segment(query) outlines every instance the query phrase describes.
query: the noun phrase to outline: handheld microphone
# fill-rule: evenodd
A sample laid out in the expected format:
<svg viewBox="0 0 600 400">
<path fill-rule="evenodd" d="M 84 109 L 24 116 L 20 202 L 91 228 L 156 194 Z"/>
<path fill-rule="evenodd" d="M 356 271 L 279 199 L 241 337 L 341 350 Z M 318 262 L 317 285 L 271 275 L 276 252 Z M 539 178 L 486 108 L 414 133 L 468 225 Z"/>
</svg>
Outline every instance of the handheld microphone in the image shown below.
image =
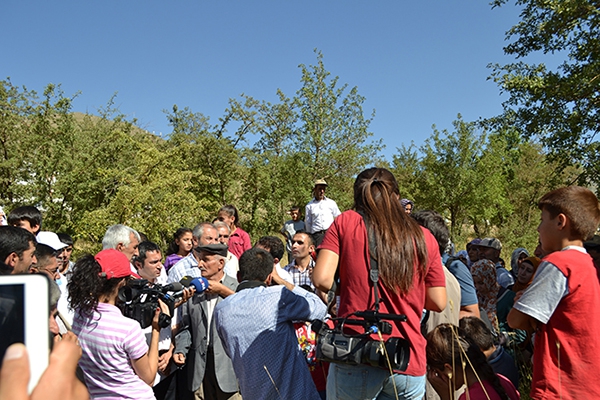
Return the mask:
<svg viewBox="0 0 600 400">
<path fill-rule="evenodd" d="M 196 290 L 196 294 L 199 294 L 203 292 L 208 288 L 209 284 L 207 279 L 203 277 L 195 278 L 188 276 L 184 276 L 180 281 L 181 285 L 187 288 L 193 286 Z M 182 291 L 176 293 L 176 294 L 183 293 L 183 289 Z"/>
<path fill-rule="evenodd" d="M 162 292 L 177 292 L 183 290 L 184 286 L 182 283 L 178 282 L 175 282 L 167 284 L 163 286 L 162 287 Z"/>
</svg>

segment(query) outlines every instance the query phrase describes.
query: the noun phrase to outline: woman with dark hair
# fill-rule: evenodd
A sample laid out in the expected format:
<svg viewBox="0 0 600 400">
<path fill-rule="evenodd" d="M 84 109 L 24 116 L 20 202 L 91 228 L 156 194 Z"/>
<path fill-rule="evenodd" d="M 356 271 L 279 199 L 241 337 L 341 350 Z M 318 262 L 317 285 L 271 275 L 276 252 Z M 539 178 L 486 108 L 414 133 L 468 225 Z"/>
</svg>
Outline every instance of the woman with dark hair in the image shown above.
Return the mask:
<svg viewBox="0 0 600 400">
<path fill-rule="evenodd" d="M 68 289 L 70 306 L 75 312 L 72 330 L 78 336 L 82 351 L 82 356 L 79 364 L 84 374 L 86 384 L 92 398 L 131 399 L 155 399 L 151 386 L 154 381 L 158 365 L 158 346 L 159 332 L 158 317 L 160 312 L 157 308 L 152 324 L 151 342 L 149 347 L 139 322 L 124 316 L 116 305 L 119 289 L 125 286 L 129 276 L 135 275 L 131 272 L 128 258 L 122 253 L 114 249 L 106 249 L 94 256 L 88 255 L 81 258 L 76 262 Z"/>
<path fill-rule="evenodd" d="M 326 293 L 332 286 L 339 268 L 339 296 L 338 316 L 344 317 L 358 311 L 372 310 L 374 306 L 374 286 L 369 276 L 371 257 L 377 261 L 379 274 L 378 293 L 380 298 L 379 313 L 406 314 L 407 322 L 391 321 L 392 335 L 383 335 L 384 341 L 390 337 L 402 337 L 410 343 L 410 363 L 405 371 L 394 371 L 363 365 L 332 364 L 328 377 L 327 388 L 328 397 L 339 399 L 362 399 L 366 398 L 389 399 L 421 399 L 425 391 L 425 340 L 420 331 L 420 320 L 424 308 L 440 312 L 446 305 L 445 280 L 437 242 L 429 231 L 419 226 L 405 211 L 401 204 L 398 186 L 394 176 L 388 170 L 380 168 L 370 168 L 359 174 L 354 185 L 354 207 L 339 216 L 328 230 L 322 243 L 313 275 L 314 285 Z M 365 332 L 347 325 L 344 329 L 360 334 Z M 371 334 L 372 340 L 379 340 L 378 334 Z"/>
<path fill-rule="evenodd" d="M 487 361 L 483 353 L 471 338 L 467 337 L 461 329 L 450 324 L 441 324 L 428 334 L 427 339 L 426 353 L 428 368 L 427 378 L 442 400 L 449 400 L 454 399 L 454 393 L 464 385 L 466 385 L 465 393 L 460 396 L 459 400 L 469 399 L 474 400 L 518 400 L 521 396 L 510 381 L 502 375 L 497 375 Z"/>
<path fill-rule="evenodd" d="M 229 247 L 229 251 L 235 255 L 239 259 L 244 252 L 252 247 L 251 240 L 249 234 L 239 227 L 239 217 L 237 208 L 232 205 L 225 205 L 219 210 L 217 220 L 224 222 L 230 227 Z"/>
</svg>

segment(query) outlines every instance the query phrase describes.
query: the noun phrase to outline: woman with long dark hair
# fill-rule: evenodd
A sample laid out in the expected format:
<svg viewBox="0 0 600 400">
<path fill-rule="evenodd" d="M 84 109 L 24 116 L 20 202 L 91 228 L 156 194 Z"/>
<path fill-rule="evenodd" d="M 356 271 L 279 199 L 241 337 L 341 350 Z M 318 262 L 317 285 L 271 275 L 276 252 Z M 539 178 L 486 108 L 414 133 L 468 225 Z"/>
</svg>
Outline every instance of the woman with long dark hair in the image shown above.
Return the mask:
<svg viewBox="0 0 600 400">
<path fill-rule="evenodd" d="M 391 371 L 365 365 L 332 364 L 328 377 L 327 390 L 328 397 L 339 399 L 420 399 L 424 396 L 426 371 L 425 350 L 426 342 L 420 331 L 420 321 L 424 307 L 437 312 L 444 309 L 446 302 L 445 280 L 437 242 L 429 231 L 419 226 L 405 211 L 400 202 L 399 188 L 393 174 L 383 168 L 370 168 L 359 174 L 354 185 L 354 207 L 340 215 L 328 230 L 321 246 L 313 276 L 315 286 L 326 293 L 332 286 L 337 272 L 339 272 L 339 293 L 340 297 L 338 316 L 345 317 L 357 311 L 372 310 L 374 306 L 373 282 L 369 279 L 370 258 L 377 260 L 379 275 L 378 291 L 380 299 L 379 313 L 406 314 L 407 322 L 391 321 L 392 335 L 383 335 L 384 341 L 390 337 L 402 337 L 410 343 L 410 363 L 405 371 Z M 372 340 L 379 340 L 378 334 L 371 334 Z"/>
<path fill-rule="evenodd" d="M 160 328 L 158 324 L 159 309 L 156 311 L 152 325 L 152 333 L 150 347 L 146 343 L 146 339 L 139 322 L 124 316 L 116 305 L 119 289 L 124 286 L 132 274 L 128 258 L 122 253 L 114 249 L 106 249 L 94 256 L 88 255 L 79 259 L 73 267 L 73 274 L 68 286 L 70 306 L 75 312 L 72 330 L 78 336 L 82 351 L 80 363 L 91 398 L 132 399 L 155 399 L 151 386 L 154 381 L 158 365 L 158 342 Z"/>
</svg>

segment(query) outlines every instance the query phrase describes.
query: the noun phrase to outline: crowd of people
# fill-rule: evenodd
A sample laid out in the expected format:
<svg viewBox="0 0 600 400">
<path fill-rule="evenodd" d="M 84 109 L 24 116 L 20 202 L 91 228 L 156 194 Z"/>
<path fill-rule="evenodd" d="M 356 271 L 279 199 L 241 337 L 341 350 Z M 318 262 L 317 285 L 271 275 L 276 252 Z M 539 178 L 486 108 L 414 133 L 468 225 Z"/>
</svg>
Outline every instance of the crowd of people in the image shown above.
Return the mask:
<svg viewBox="0 0 600 400">
<path fill-rule="evenodd" d="M 579 399 L 600 397 L 600 385 L 593 377 L 600 354 L 600 277 L 600 203 L 590 190 L 576 186 L 564 187 L 545 194 L 540 200 L 539 246 L 532 252 L 522 247 L 507 251 L 497 237 L 475 238 L 457 253 L 443 216 L 432 210 L 420 210 L 412 200 L 404 199 L 393 175 L 384 168 L 369 168 L 355 178 L 353 209 L 341 212 L 335 201 L 325 196 L 328 185 L 323 178 L 315 182 L 312 199 L 303 210 L 292 206 L 278 237 L 265 235 L 254 242 L 241 227 L 237 207 L 225 204 L 211 220 L 175 230 L 170 246 L 164 251 L 142 233 L 120 223 L 107 227 L 99 253 L 70 260 L 75 243 L 70 235 L 42 230 L 42 213 L 33 206 L 16 207 L 7 216 L 7 226 L 0 226 L 0 274 L 44 274 L 50 285 L 49 333 L 54 337 L 49 366 L 30 397 L 53 399 L 327 399 L 518 399 L 525 368 L 532 368 L 531 397 L 535 399 Z M 0 375 L 0 400 L 27 398 L 27 349 L 20 343 L 2 343 L 4 361 Z M 390 338 L 402 338 L 408 365 L 388 354 Z M 321 325 L 340 335 L 330 343 L 317 336 Z M 149 299 L 150 308 L 138 313 L 129 311 Z M 336 350 L 323 359 L 325 345 Z M 359 363 L 351 354 L 365 352 Z"/>
</svg>

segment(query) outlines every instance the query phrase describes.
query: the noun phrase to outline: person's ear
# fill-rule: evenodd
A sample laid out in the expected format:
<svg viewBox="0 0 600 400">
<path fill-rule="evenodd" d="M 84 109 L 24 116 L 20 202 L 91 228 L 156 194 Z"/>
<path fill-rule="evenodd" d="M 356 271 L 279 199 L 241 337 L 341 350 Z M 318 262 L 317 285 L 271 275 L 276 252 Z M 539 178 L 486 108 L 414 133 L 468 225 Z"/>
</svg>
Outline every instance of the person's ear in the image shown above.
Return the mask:
<svg viewBox="0 0 600 400">
<path fill-rule="evenodd" d="M 271 286 L 272 282 L 272 273 L 270 273 L 267 277 L 265 281 L 265 283 L 267 286 Z"/>
<path fill-rule="evenodd" d="M 557 227 L 560 231 L 561 230 L 565 228 L 568 222 L 568 219 L 565 214 L 561 213 L 557 215 Z"/>
<path fill-rule="evenodd" d="M 280 263 L 278 262 L 281 261 L 277 258 L 274 258 L 274 264 Z"/>
<path fill-rule="evenodd" d="M 9 266 L 14 268 L 19 260 L 19 257 L 16 252 L 11 252 L 7 257 L 5 261 L 5 264 Z"/>
<path fill-rule="evenodd" d="M 134 260 L 133 264 L 136 269 L 137 270 L 138 270 L 142 268 L 142 265 L 140 261 Z"/>
<path fill-rule="evenodd" d="M 124 248 L 125 250 L 125 245 L 124 247 L 123 243 L 118 243 L 116 247 L 116 251 L 117 250 L 121 252 L 123 251 Z"/>
</svg>

